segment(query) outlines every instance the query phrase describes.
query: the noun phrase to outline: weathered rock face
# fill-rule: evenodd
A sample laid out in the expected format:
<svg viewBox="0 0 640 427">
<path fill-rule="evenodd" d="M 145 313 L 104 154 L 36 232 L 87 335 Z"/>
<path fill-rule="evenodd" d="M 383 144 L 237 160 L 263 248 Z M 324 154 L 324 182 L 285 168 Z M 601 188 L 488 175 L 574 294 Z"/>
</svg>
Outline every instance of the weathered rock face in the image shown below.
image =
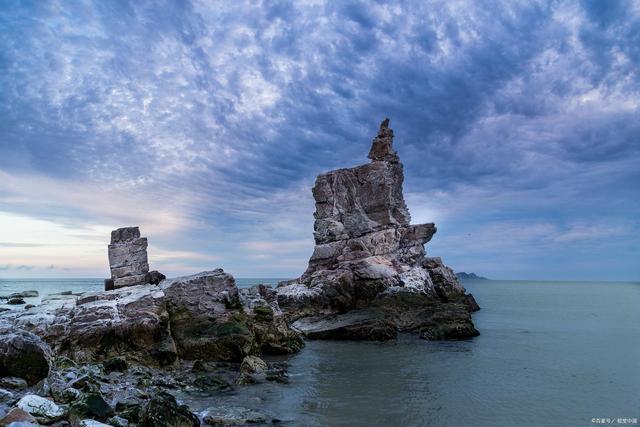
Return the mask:
<svg viewBox="0 0 640 427">
<path fill-rule="evenodd" d="M 436 228 L 433 223 L 410 225 L 410 216 L 403 197 L 403 167 L 392 145 L 394 132 L 388 127 L 389 119 L 384 119 L 369 153 L 371 163 L 347 169 L 340 169 L 319 175 L 312 191 L 316 204 L 314 235 L 316 245 L 307 269 L 298 280 L 281 283 L 277 289 L 278 303 L 293 320 L 311 316 L 323 324 L 311 326 L 309 318 L 303 323 L 309 336 L 336 338 L 339 333 L 352 338 L 358 334 L 364 336 L 371 335 L 381 339 L 395 335 L 389 329 L 389 322 L 399 330 L 414 330 L 419 320 L 401 321 L 384 307 L 397 305 L 397 294 L 403 294 L 402 301 L 408 298 L 417 299 L 425 304 L 465 304 L 465 291 L 453 272 L 437 258 L 426 258 L 424 246 L 435 234 Z M 463 318 L 469 336 L 477 335 L 467 311 Z M 368 309 L 363 313 L 336 319 L 336 315 L 359 309 Z M 425 321 L 425 326 L 433 329 L 437 321 Z M 367 316 L 371 316 L 370 322 L 363 319 Z M 332 325 L 340 332 L 330 330 Z"/>
<path fill-rule="evenodd" d="M 40 336 L 57 355 L 63 355 L 82 362 L 101 360 L 124 355 L 131 361 L 149 365 L 166 365 L 174 363 L 178 358 L 240 362 L 246 355 L 262 353 L 290 353 L 298 351 L 303 345 L 301 337 L 289 327 L 277 304 L 274 291 L 268 300 L 255 289 L 244 290 L 242 297 L 232 276 L 219 269 L 185 277 L 162 281 L 159 285 L 149 284 L 125 287 L 109 291 L 90 293 L 80 296 L 68 295 L 45 298 L 42 304 L 28 311 L 8 312 L 0 316 L 0 336 L 4 326 L 15 335 L 17 331 L 38 340 Z M 7 371 L 4 375 L 24 376 L 22 371 Z M 0 343 L 0 371 L 2 371 L 2 345 Z M 35 374 L 37 365 L 34 359 L 31 370 Z M 46 363 L 43 372 L 38 378 L 46 376 Z"/>
<path fill-rule="evenodd" d="M 49 372 L 49 366 L 52 354 L 49 346 L 40 339 L 37 335 L 21 330 L 13 328 L 8 325 L 4 327 L 0 326 L 0 377 L 17 377 L 22 378 L 30 384 L 34 384 L 47 376 Z"/>
<path fill-rule="evenodd" d="M 147 254 L 147 250 L 148 242 L 146 237 L 140 237 L 140 232 L 138 227 L 127 227 L 112 231 L 111 236 L 111 243 L 108 247 L 108 253 L 112 283 L 115 289 L 127 286 L 132 286 L 147 283 L 147 273 L 149 273 L 149 268 Z"/>
</svg>

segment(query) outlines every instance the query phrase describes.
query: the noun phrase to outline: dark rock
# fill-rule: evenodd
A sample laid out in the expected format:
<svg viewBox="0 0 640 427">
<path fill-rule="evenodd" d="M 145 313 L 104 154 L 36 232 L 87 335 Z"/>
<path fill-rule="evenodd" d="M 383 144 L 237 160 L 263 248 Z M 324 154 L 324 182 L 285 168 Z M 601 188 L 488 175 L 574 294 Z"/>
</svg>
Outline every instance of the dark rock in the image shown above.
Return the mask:
<svg viewBox="0 0 640 427">
<path fill-rule="evenodd" d="M 104 370 L 107 374 L 111 372 L 124 372 L 128 367 L 126 360 L 120 357 L 113 357 L 103 362 L 103 366 Z"/>
<path fill-rule="evenodd" d="M 43 379 L 48 375 L 51 358 L 51 351 L 48 345 L 38 336 L 29 332 L 15 328 L 0 329 L 0 376 L 14 376 L 22 378 L 32 385 Z"/>
<path fill-rule="evenodd" d="M 35 307 L 36 306 L 32 304 L 29 304 L 25 305 L 24 309 L 27 310 L 28 310 Z"/>
<path fill-rule="evenodd" d="M 118 415 L 126 419 L 130 422 L 134 423 L 138 423 L 142 412 L 142 404 L 140 400 L 131 397 L 118 400 L 116 404 L 115 409 Z"/>
<path fill-rule="evenodd" d="M 465 302 L 467 305 L 470 311 L 473 312 L 480 310 L 480 307 L 471 293 L 470 293 L 465 296 Z"/>
<path fill-rule="evenodd" d="M 152 284 L 157 285 L 161 282 L 166 279 L 165 275 L 155 270 L 154 270 L 147 273 L 146 282 Z"/>
<path fill-rule="evenodd" d="M 194 381 L 194 385 L 199 388 L 205 391 L 209 392 L 213 392 L 224 391 L 232 389 L 232 385 L 225 379 L 221 376 L 216 374 L 208 374 L 204 374 L 198 375 Z"/>
<path fill-rule="evenodd" d="M 105 279 L 104 282 L 104 287 L 105 291 L 115 290 L 114 280 L 112 279 Z"/>
<path fill-rule="evenodd" d="M 28 386 L 27 382 L 23 379 L 18 377 L 2 377 L 0 380 L 0 387 L 16 390 L 21 390 L 27 388 Z"/>
<path fill-rule="evenodd" d="M 84 398 L 84 404 L 86 405 L 87 415 L 101 419 L 105 419 L 110 416 L 114 413 L 113 409 L 104 399 L 100 394 L 96 393 L 89 393 Z"/>
<path fill-rule="evenodd" d="M 186 405 L 178 405 L 174 397 L 170 394 L 166 392 L 160 392 L 149 401 L 142 412 L 139 425 L 142 427 L 196 427 L 200 426 L 199 418 L 190 411 Z"/>
<path fill-rule="evenodd" d="M 7 304 L 12 305 L 20 305 L 25 304 L 25 300 L 21 297 L 13 297 L 8 299 Z"/>
</svg>

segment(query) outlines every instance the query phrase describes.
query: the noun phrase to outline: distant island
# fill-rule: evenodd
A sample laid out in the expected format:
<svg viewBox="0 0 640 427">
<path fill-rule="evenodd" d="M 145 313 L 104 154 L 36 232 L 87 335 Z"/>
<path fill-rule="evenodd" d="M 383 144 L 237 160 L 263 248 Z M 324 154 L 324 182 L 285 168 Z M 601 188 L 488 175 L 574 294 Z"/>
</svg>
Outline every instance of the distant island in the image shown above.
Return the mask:
<svg viewBox="0 0 640 427">
<path fill-rule="evenodd" d="M 455 273 L 459 280 L 465 281 L 470 280 L 489 280 L 488 278 L 481 276 L 479 276 L 472 272 L 470 273 L 462 272 L 459 272 Z"/>
</svg>

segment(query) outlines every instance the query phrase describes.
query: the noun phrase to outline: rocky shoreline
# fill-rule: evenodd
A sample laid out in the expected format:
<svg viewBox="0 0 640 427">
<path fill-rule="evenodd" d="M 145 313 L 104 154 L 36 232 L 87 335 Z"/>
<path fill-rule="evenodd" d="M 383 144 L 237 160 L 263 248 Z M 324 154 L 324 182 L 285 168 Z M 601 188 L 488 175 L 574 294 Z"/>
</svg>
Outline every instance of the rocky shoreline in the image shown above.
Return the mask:
<svg viewBox="0 0 640 427">
<path fill-rule="evenodd" d="M 38 307 L 0 312 L 0 425 L 155 426 L 238 425 L 273 422 L 279 420 L 244 407 L 212 407 L 196 414 L 176 401 L 173 390 L 213 394 L 266 382 L 287 383 L 286 363 L 265 363 L 263 356 L 299 353 L 306 339 L 389 340 L 404 332 L 426 339 L 466 339 L 478 335 L 470 315 L 480 307 L 439 257 L 427 257 L 424 246 L 436 232 L 435 224 L 412 225 L 402 192 L 403 168 L 392 146 L 393 132 L 384 120 L 369 154 L 371 163 L 353 168 L 336 170 L 319 176 L 313 190 L 316 206 L 314 233 L 316 246 L 305 273 L 297 280 L 283 282 L 274 288 L 263 284 L 240 290 L 231 275 L 219 269 L 168 280 L 158 271 L 149 271 L 146 240 L 136 226 L 113 230 L 108 248 L 111 277 L 105 281 L 105 291 L 76 295 L 69 293 L 47 296 Z"/>
</svg>

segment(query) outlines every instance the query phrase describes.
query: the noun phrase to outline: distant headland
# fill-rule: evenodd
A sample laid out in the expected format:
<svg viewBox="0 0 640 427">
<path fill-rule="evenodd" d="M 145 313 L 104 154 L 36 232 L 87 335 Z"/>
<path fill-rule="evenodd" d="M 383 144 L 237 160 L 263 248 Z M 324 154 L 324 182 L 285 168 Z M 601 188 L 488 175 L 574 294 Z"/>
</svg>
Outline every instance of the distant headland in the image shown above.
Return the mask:
<svg viewBox="0 0 640 427">
<path fill-rule="evenodd" d="M 478 280 L 491 280 L 487 278 L 482 276 L 477 275 L 473 272 L 469 273 L 463 272 L 459 272 L 455 273 L 459 280 L 463 281 Z"/>
</svg>

